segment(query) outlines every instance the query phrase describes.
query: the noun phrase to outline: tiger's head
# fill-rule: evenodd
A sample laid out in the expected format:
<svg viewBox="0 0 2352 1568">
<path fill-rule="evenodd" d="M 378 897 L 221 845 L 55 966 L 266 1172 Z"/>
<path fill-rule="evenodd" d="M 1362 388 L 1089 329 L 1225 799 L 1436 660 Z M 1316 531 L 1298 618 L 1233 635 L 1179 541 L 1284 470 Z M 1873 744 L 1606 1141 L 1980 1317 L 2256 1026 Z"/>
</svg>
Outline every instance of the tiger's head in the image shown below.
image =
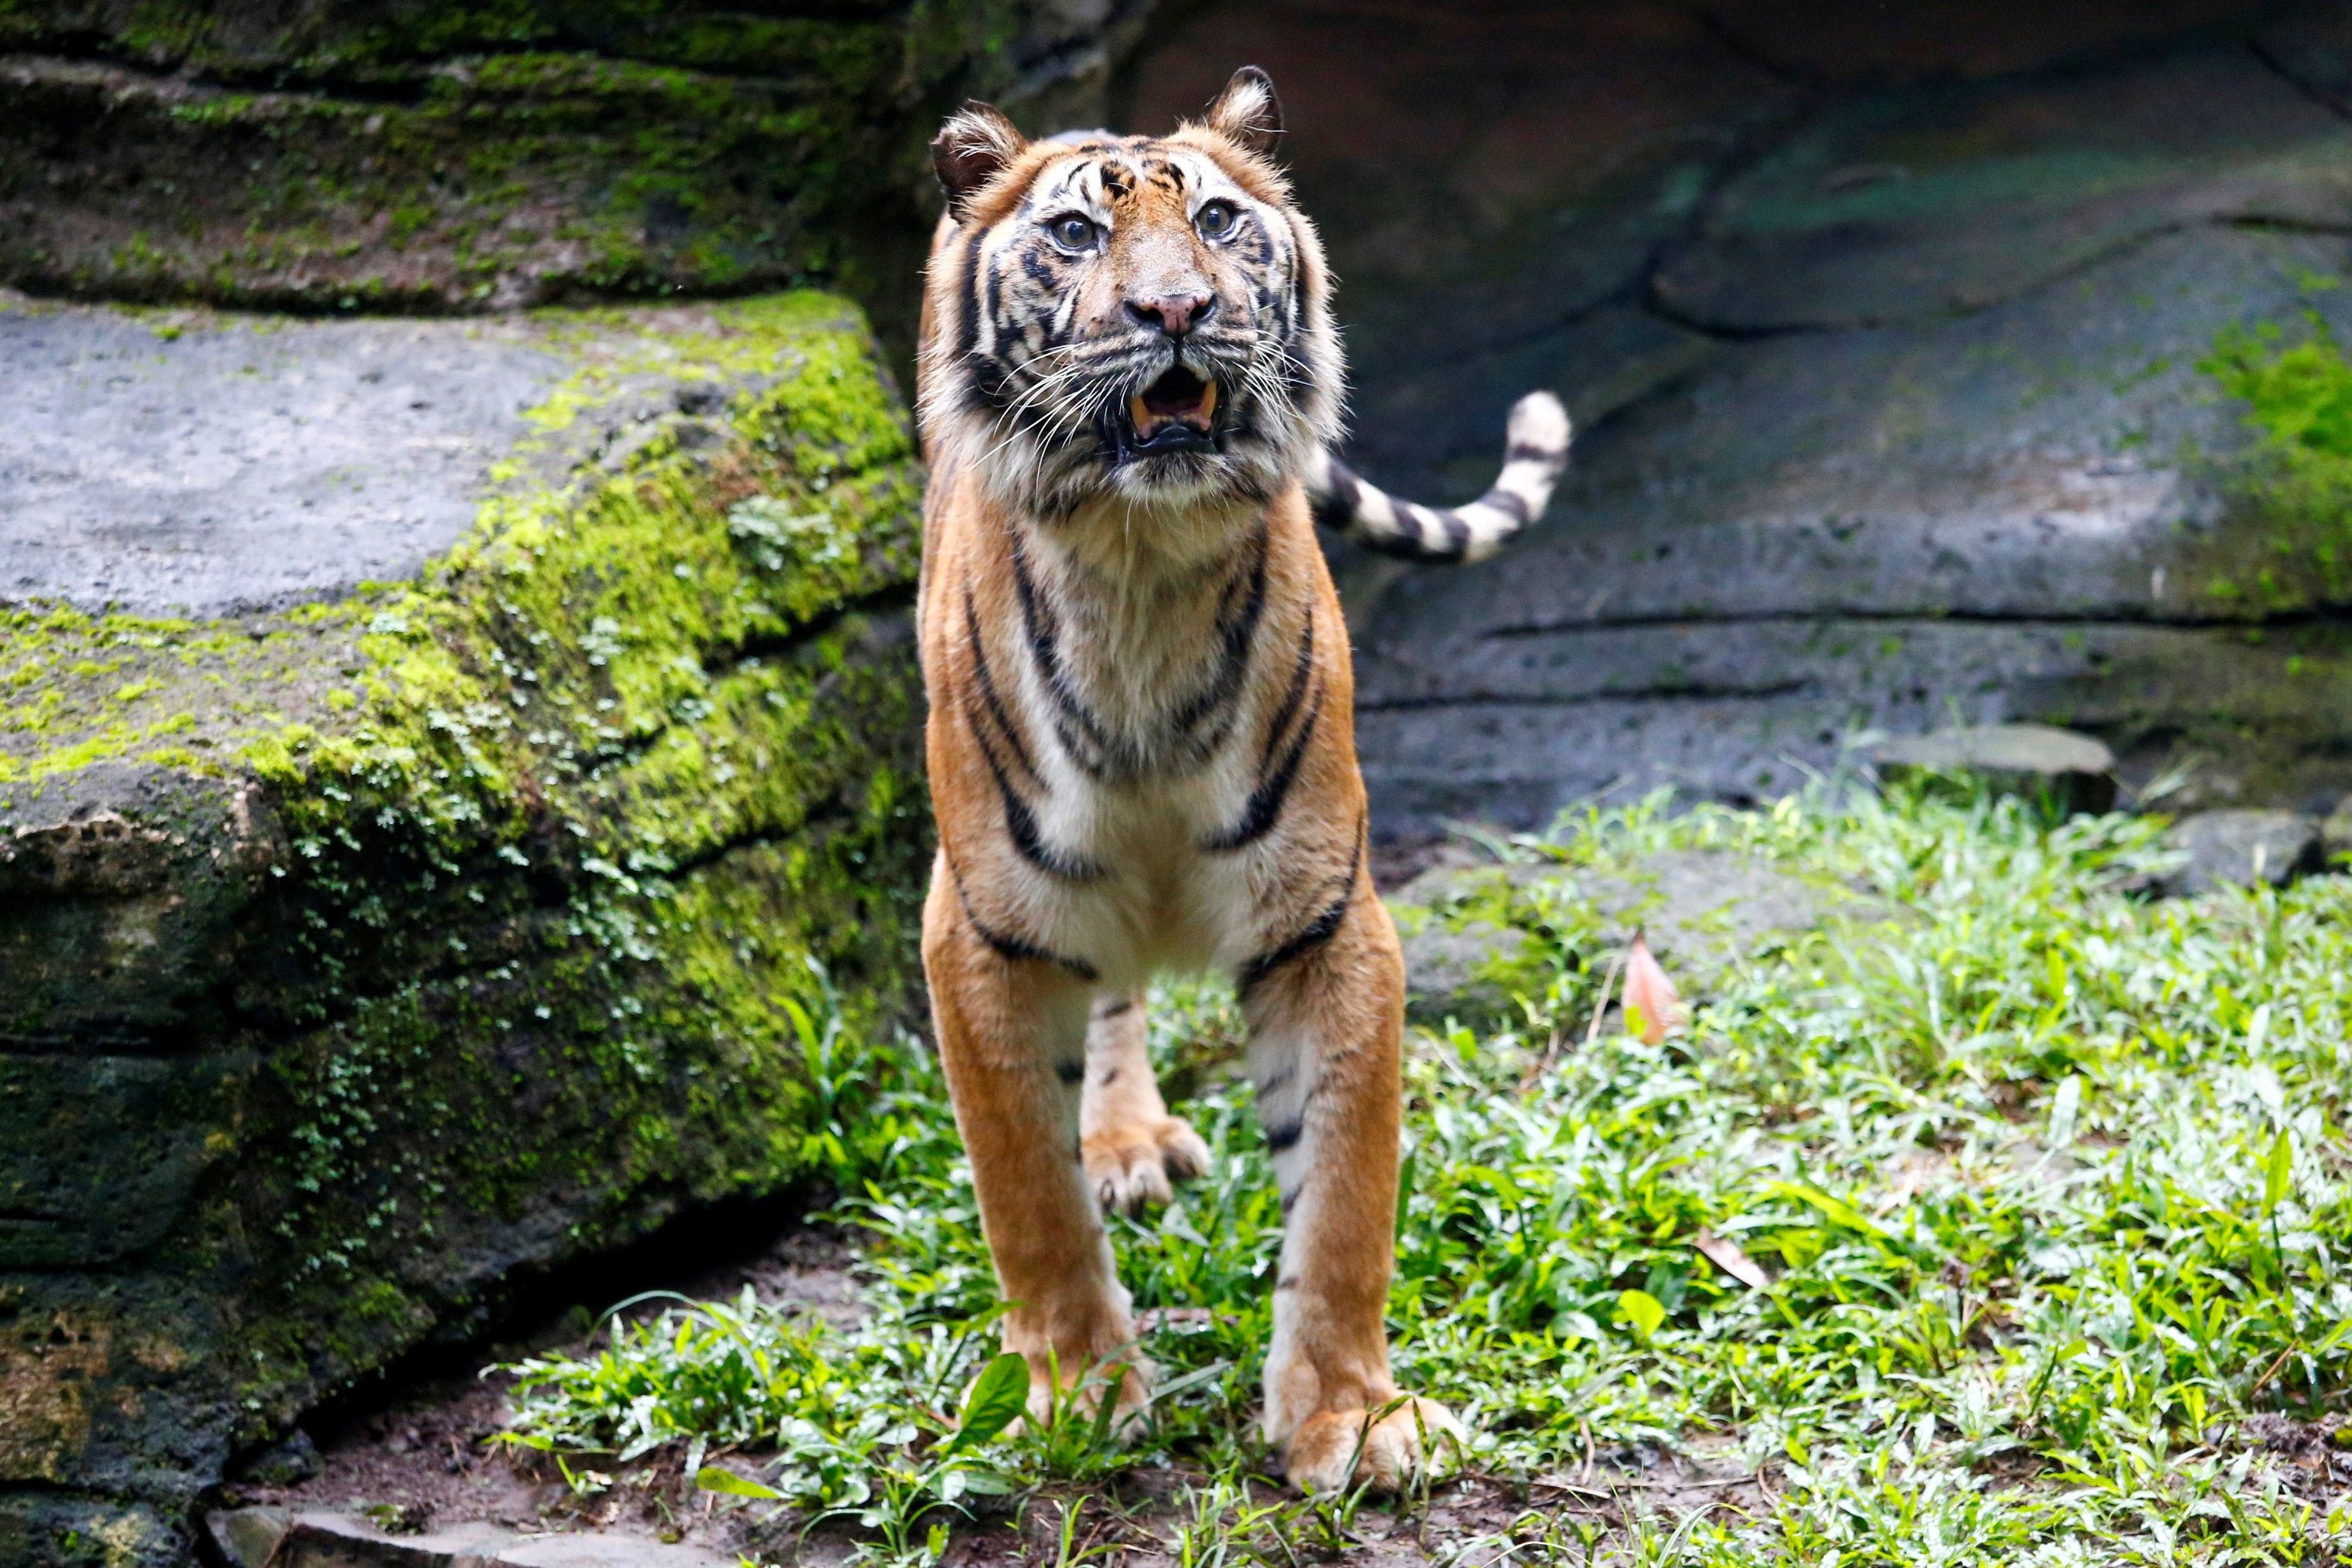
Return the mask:
<svg viewBox="0 0 2352 1568">
<path fill-rule="evenodd" d="M 1345 367 L 1328 308 L 1328 277 L 1318 239 L 1269 154 L 1281 126 L 1278 102 L 1266 74 L 1252 66 L 1238 72 L 1202 118 L 1162 138 L 1081 132 L 1030 142 L 997 110 L 974 102 L 950 119 L 931 147 L 949 204 L 929 263 L 924 304 L 919 400 L 932 459 L 942 470 L 973 464 L 999 499 L 1039 515 L 1066 517 L 1105 502 L 1125 512 L 1269 498 L 1338 434 Z"/>
</svg>

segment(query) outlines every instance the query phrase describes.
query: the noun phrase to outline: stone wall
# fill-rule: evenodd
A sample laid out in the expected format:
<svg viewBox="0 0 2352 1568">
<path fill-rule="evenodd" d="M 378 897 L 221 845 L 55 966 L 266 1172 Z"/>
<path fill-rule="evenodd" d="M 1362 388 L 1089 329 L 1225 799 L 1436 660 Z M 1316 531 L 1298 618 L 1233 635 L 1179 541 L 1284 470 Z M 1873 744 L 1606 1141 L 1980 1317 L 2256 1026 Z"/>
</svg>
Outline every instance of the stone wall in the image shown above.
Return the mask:
<svg viewBox="0 0 2352 1568">
<path fill-rule="evenodd" d="M 927 853 L 910 605 L 920 476 L 905 415 L 856 308 L 815 294 L 641 312 L 543 313 L 488 322 L 320 322 L 12 303 L 0 310 L 0 357 L 39 372 L 0 381 L 14 459 L 0 475 L 0 1563 L 183 1563 L 192 1501 L 236 1454 L 433 1333 L 466 1333 L 521 1276 L 637 1237 L 690 1206 L 782 1191 L 813 1168 L 821 1097 L 859 1091 L 816 1080 L 793 1011 L 884 1046 L 916 1004 L 912 933 Z"/>
<path fill-rule="evenodd" d="M 970 93 L 996 98 L 1041 122 L 1096 118 L 1111 53 L 1136 29 L 1149 0 L 874 0 L 741 7 L 626 0 L 0 0 L 0 283 L 48 294 L 332 310 L 477 311 L 563 300 L 743 292 L 820 279 L 848 287 L 894 327 L 911 310 L 908 280 L 919 259 L 929 182 L 922 149 L 942 111 Z"/>
<path fill-rule="evenodd" d="M 2182 781 L 2173 802 L 2274 800 L 2322 810 L 2352 785 L 2352 643 L 2344 622 L 2352 453 L 2249 429 L 2246 361 L 2352 324 L 2352 8 L 2193 0 L 2000 8 L 1961 3 L 1762 6 L 1274 0 L 1168 13 L 1127 77 L 1122 113 L 1150 126 L 1198 103 L 1239 59 L 1268 67 L 1286 105 L 1285 152 L 1331 246 L 1354 367 L 1357 465 L 1385 485 L 1433 501 L 1475 495 L 1495 470 L 1503 410 L 1528 386 L 1557 387 L 1580 422 L 1575 470 L 1541 529 L 1486 566 L 1441 572 L 1338 553 L 1360 647 L 1359 736 L 1382 834 L 1411 839 L 1460 816 L 1531 824 L 1594 792 L 1769 797 L 1838 762 L 1855 736 L 2007 717 L 2071 723 L 2113 742 L 2133 782 Z M 2283 476 L 2279 463 L 2308 455 L 2336 478 Z"/>
</svg>

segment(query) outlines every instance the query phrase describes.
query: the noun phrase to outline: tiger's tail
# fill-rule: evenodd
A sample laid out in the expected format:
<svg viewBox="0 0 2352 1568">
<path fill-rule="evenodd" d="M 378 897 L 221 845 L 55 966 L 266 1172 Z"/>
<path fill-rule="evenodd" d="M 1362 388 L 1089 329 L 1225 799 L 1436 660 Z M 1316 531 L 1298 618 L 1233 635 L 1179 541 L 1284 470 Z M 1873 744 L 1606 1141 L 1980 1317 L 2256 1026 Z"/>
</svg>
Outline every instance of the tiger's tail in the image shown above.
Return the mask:
<svg viewBox="0 0 2352 1568">
<path fill-rule="evenodd" d="M 1568 458 L 1572 429 L 1566 410 L 1554 393 L 1539 391 L 1525 394 L 1514 406 L 1507 420 L 1505 464 L 1492 487 L 1477 500 L 1454 508 L 1433 508 L 1393 497 L 1357 475 L 1329 452 L 1319 449 L 1309 463 L 1304 484 L 1317 522 L 1381 553 L 1425 561 L 1470 562 L 1488 558 L 1515 535 L 1541 517 Z"/>
</svg>

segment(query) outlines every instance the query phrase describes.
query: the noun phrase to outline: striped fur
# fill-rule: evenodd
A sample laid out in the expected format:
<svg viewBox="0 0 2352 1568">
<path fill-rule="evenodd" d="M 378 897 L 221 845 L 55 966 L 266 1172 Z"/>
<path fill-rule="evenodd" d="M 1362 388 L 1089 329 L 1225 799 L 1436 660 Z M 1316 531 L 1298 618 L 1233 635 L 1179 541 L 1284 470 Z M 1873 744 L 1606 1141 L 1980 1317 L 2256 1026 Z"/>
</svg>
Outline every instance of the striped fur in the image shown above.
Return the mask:
<svg viewBox="0 0 2352 1568">
<path fill-rule="evenodd" d="M 1555 394 L 1538 391 L 1523 395 L 1508 415 L 1504 467 L 1492 486 L 1477 500 L 1456 508 L 1435 508 L 1395 498 L 1364 479 L 1326 449 L 1310 454 L 1302 477 L 1318 523 L 1378 552 L 1422 561 L 1474 562 L 1489 558 L 1517 533 L 1541 518 L 1568 458 L 1571 433 L 1568 413 Z"/>
<path fill-rule="evenodd" d="M 1033 1410 L 1091 1366 L 1117 1369 L 1117 1406 L 1140 1410 L 1150 1384 L 1103 1226 L 1103 1210 L 1165 1200 L 1172 1179 L 1203 1172 L 1207 1150 L 1150 1080 L 1140 996 L 1156 971 L 1219 971 L 1234 979 L 1251 1033 L 1249 1065 L 1286 1225 L 1265 1374 L 1265 1433 L 1300 1487 L 1403 1483 L 1427 1435 L 1458 1430 L 1440 1406 L 1402 1396 L 1391 1374 L 1382 1322 L 1397 1195 L 1403 971 L 1395 934 L 1369 880 L 1367 800 L 1354 750 L 1349 639 L 1307 498 L 1351 487 L 1348 526 L 1393 546 L 1409 524 L 1433 557 L 1474 558 L 1542 509 L 1566 444 L 1566 422 L 1549 397 L 1524 404 L 1506 476 L 1485 501 L 1443 515 L 1392 503 L 1333 464 L 1343 371 L 1320 244 L 1269 157 L 1280 110 L 1264 73 L 1244 70 L 1202 121 L 1159 139 L 1086 132 L 1033 143 L 982 105 L 951 118 L 933 150 L 950 202 L 927 272 L 918 402 L 931 471 L 919 613 L 929 709 L 925 751 L 940 842 L 923 932 L 934 1027 L 1004 1300 L 1003 1341 L 1031 1362 Z"/>
</svg>

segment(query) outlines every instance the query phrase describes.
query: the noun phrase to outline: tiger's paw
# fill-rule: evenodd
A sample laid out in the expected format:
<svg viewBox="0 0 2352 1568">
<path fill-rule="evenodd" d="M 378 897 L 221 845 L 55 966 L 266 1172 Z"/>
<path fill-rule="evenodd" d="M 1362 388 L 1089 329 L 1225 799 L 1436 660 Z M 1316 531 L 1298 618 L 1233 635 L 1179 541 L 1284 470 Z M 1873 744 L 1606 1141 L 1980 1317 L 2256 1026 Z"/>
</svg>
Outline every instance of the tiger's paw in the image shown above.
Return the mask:
<svg viewBox="0 0 2352 1568">
<path fill-rule="evenodd" d="M 1402 1491 L 1441 1446 L 1460 1442 L 1465 1436 L 1458 1422 L 1436 1401 L 1402 1396 L 1371 1410 L 1325 1411 L 1309 1417 L 1290 1436 L 1284 1451 L 1286 1474 L 1291 1485 L 1304 1492 L 1334 1492 L 1362 1482 L 1383 1493 Z"/>
<path fill-rule="evenodd" d="M 1083 1139 L 1082 1153 L 1086 1176 L 1104 1211 L 1139 1214 L 1150 1207 L 1172 1201 L 1172 1183 L 1206 1173 L 1210 1154 L 1204 1141 L 1183 1118 L 1163 1117 L 1105 1129 Z"/>
</svg>

